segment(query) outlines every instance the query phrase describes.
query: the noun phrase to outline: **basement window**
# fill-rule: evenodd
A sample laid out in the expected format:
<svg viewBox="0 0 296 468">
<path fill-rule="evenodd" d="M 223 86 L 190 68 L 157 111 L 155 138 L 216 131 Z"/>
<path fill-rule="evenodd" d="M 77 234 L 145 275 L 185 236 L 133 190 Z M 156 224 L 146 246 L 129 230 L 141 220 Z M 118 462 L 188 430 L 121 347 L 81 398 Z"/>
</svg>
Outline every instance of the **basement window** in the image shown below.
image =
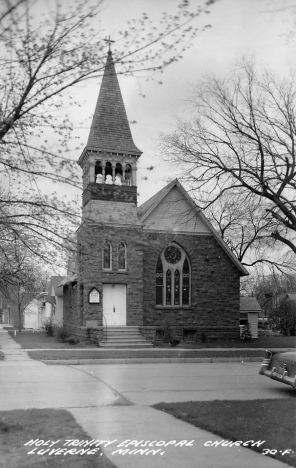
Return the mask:
<svg viewBox="0 0 296 468">
<path fill-rule="evenodd" d="M 195 342 L 196 340 L 196 338 L 197 330 L 184 329 L 183 334 L 183 340 L 187 342 Z"/>
<path fill-rule="evenodd" d="M 164 341 L 164 330 L 156 330 L 156 341 Z"/>
</svg>

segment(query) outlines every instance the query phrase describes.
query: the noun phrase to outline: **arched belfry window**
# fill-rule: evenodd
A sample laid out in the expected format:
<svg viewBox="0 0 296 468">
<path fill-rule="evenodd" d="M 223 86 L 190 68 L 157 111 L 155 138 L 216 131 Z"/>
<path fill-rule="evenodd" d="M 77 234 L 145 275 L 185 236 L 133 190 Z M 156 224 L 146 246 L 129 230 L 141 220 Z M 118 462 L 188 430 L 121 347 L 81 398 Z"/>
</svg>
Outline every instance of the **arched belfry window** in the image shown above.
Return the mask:
<svg viewBox="0 0 296 468">
<path fill-rule="evenodd" d="M 103 254 L 103 269 L 107 270 L 111 270 L 112 268 L 112 246 L 110 242 L 108 241 L 106 241 L 104 245 Z"/>
<path fill-rule="evenodd" d="M 95 161 L 95 181 L 98 183 L 103 183 L 103 178 L 102 165 L 101 161 L 97 161 L 99 160 Z"/>
<path fill-rule="evenodd" d="M 190 296 L 191 272 L 189 259 L 185 251 L 178 245 L 174 243 L 170 243 L 159 256 L 156 267 L 156 305 L 160 305 L 173 307 L 175 306 L 180 307 L 190 305 Z"/>
<path fill-rule="evenodd" d="M 132 166 L 130 164 L 126 164 L 125 169 L 125 182 L 126 184 L 131 186 L 132 184 Z"/>
<path fill-rule="evenodd" d="M 113 182 L 113 174 L 112 163 L 109 161 L 107 161 L 105 165 L 105 182 L 108 184 L 112 184 Z"/>
<path fill-rule="evenodd" d="M 122 242 L 121 242 L 118 247 L 118 270 L 126 270 L 126 245 Z"/>
</svg>

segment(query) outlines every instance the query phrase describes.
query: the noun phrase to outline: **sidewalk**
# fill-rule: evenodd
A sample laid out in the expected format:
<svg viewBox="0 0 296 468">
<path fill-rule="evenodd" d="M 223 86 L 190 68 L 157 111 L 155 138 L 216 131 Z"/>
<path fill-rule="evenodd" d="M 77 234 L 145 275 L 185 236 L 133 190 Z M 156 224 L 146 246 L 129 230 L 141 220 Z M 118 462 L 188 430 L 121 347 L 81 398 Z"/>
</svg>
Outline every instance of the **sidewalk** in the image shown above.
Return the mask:
<svg viewBox="0 0 296 468">
<path fill-rule="evenodd" d="M 187 468 L 238 468 L 247 468 L 251 467 L 262 468 L 287 468 L 287 465 L 243 447 L 210 447 L 203 445 L 208 441 L 221 441 L 220 437 L 176 419 L 169 415 L 145 405 L 137 405 L 124 399 L 118 392 L 103 381 L 69 366 L 65 367 L 57 367 L 47 366 L 40 362 L 31 360 L 25 351 L 20 349 L 6 331 L 0 330 L 0 344 L 7 361 L 0 361 L 0 375 L 2 383 L 0 410 L 12 410 L 18 408 L 66 408 L 88 434 L 90 439 L 115 441 L 107 447 L 102 446 L 104 453 L 119 468 L 149 468 L 152 464 L 157 468 L 179 468 L 183 465 Z M 155 454 L 123 454 L 117 451 L 126 448 L 117 446 L 127 440 L 132 441 L 153 441 L 150 450 L 162 449 Z M 188 440 L 189 446 L 176 446 L 178 442 Z M 174 441 L 172 445 L 162 448 L 163 443 Z M 22 368 L 27 362 L 30 367 Z M 157 442 L 162 445 L 154 447 Z"/>
<path fill-rule="evenodd" d="M 20 363 L 23 365 L 32 365 L 32 359 L 29 356 L 26 351 L 22 349 L 20 345 L 13 340 L 10 336 L 7 331 L 3 329 L 3 326 L 8 326 L 0 324 L 0 351 L 5 355 L 5 360 L 0 362 L 2 366 L 7 364 L 12 365 L 19 365 Z M 33 361 L 34 362 L 42 366 L 43 364 L 37 361 Z"/>
<path fill-rule="evenodd" d="M 129 349 L 79 348 L 41 348 L 21 349 L 20 345 L 11 339 L 10 345 L 0 345 L 0 350 L 5 351 L 6 356 L 5 361 L 15 362 L 20 359 L 24 362 L 30 362 L 32 357 L 36 362 L 41 362 L 50 365 L 73 365 L 96 364 L 125 364 L 132 363 L 136 364 L 155 363 L 206 363 L 229 362 L 262 362 L 265 352 L 265 348 L 201 348 L 197 349 L 175 348 L 157 348 L 139 349 L 133 348 Z M 284 351 L 288 348 L 272 348 L 276 352 Z M 3 325 L 0 325 L 0 329 L 7 335 L 6 344 L 9 337 L 8 333 L 3 329 Z"/>
</svg>

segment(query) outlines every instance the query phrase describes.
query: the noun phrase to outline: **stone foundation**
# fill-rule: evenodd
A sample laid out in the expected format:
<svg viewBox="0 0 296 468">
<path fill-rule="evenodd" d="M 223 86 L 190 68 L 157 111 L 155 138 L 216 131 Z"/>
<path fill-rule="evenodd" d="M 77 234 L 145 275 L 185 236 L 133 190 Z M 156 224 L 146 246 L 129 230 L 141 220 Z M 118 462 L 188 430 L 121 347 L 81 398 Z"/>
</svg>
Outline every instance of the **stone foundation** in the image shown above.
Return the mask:
<svg viewBox="0 0 296 468">
<path fill-rule="evenodd" d="M 196 341 L 194 342 L 205 340 L 205 341 L 218 340 L 223 340 L 240 339 L 240 331 L 238 326 L 237 328 L 224 326 L 210 327 L 202 326 L 198 327 L 194 326 L 184 326 L 168 326 L 146 327 L 144 326 L 139 328 L 144 337 L 150 341 L 155 342 L 159 341 L 172 340 L 178 340 L 183 341 L 184 339 L 184 331 L 190 331 L 194 334 L 196 331 L 194 340 L 184 340 L 188 341 Z M 160 333 L 163 332 L 163 339 L 159 338 Z M 157 340 L 157 332 L 160 332 Z"/>
</svg>

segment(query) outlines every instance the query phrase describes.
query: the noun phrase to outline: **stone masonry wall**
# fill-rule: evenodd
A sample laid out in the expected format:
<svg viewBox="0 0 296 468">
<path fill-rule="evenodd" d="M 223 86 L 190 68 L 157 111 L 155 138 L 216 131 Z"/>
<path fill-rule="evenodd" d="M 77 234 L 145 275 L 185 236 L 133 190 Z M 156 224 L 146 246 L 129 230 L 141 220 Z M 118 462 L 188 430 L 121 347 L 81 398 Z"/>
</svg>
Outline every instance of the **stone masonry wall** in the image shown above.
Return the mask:
<svg viewBox="0 0 296 468">
<path fill-rule="evenodd" d="M 71 283 L 63 286 L 63 321 L 64 325 L 67 329 L 69 331 L 75 330 L 81 323 L 81 318 L 79 314 L 79 310 L 77 306 L 77 283 Z"/>
<path fill-rule="evenodd" d="M 87 326 L 91 322 L 93 326 L 99 326 L 103 325 L 103 284 L 123 284 L 127 286 L 126 293 L 127 297 L 126 312 L 126 324 L 138 326 L 143 324 L 143 255 L 141 239 L 142 235 L 142 228 L 135 226 L 126 227 L 122 226 L 90 225 L 85 224 L 81 228 L 78 234 L 78 243 L 84 246 L 78 260 L 78 291 L 80 291 L 81 297 L 78 301 L 78 316 L 83 316 L 83 324 Z M 103 271 L 103 248 L 107 239 L 111 243 L 113 252 L 112 271 Z M 125 243 L 127 250 L 127 271 L 118 271 L 117 247 L 121 242 Z M 93 287 L 97 288 L 101 295 L 100 304 L 89 304 L 88 299 L 89 293 Z"/>
<path fill-rule="evenodd" d="M 239 271 L 225 252 L 211 235 L 189 235 L 143 232 L 147 241 L 144 248 L 144 327 L 142 331 L 146 336 L 145 327 L 147 327 L 147 336 L 151 334 L 151 325 L 158 329 L 170 326 L 173 338 L 183 339 L 183 329 L 188 327 L 197 330 L 197 336 L 201 336 L 201 332 L 222 338 L 237 338 L 239 334 Z M 167 245 L 173 241 L 179 244 L 187 253 L 191 262 L 191 306 L 179 308 L 175 307 L 155 306 L 155 273 L 158 256 Z"/>
</svg>

